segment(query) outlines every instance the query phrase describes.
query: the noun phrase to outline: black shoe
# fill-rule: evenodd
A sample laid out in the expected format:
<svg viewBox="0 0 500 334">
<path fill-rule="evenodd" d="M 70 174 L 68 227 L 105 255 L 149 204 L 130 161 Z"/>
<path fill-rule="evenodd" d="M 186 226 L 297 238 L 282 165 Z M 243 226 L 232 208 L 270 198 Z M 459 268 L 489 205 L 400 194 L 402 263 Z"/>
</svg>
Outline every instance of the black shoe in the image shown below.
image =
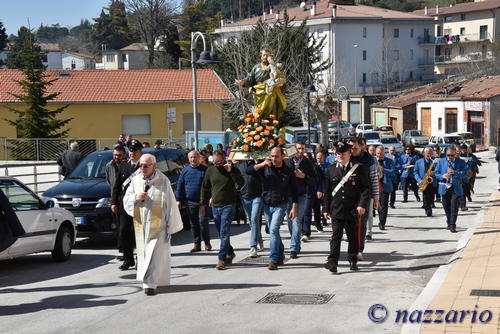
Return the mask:
<svg viewBox="0 0 500 334">
<path fill-rule="evenodd" d="M 144 289 L 145 294 L 149 296 L 152 296 L 156 294 L 156 293 L 155 289 L 149 288 L 145 288 L 147 289 Z"/>
<path fill-rule="evenodd" d="M 449 224 L 447 227 L 447 230 L 450 230 L 451 228 L 451 226 Z"/>
<path fill-rule="evenodd" d="M 467 207 L 463 207 L 459 209 L 462 211 L 468 211 L 468 208 Z"/>
<path fill-rule="evenodd" d="M 417 201 L 417 202 L 421 202 L 421 198 L 418 196 L 416 197 Z"/>
<path fill-rule="evenodd" d="M 366 240 L 372 240 L 372 236 L 370 235 L 366 235 Z"/>
<path fill-rule="evenodd" d="M 290 258 L 295 259 L 299 258 L 298 257 L 298 256 L 297 252 L 293 251 L 291 251 L 290 256 Z"/>
<path fill-rule="evenodd" d="M 467 200 L 470 202 L 472 202 L 472 198 L 469 196 L 468 195 Z"/>
<path fill-rule="evenodd" d="M 269 229 L 267 225 L 265 227 L 265 233 L 268 234 L 269 234 Z"/>
<path fill-rule="evenodd" d="M 379 229 L 381 230 L 385 230 L 385 225 L 379 224 L 378 225 Z"/>
<path fill-rule="evenodd" d="M 432 212 L 428 212 L 426 213 L 427 217 L 432 217 Z"/>
<path fill-rule="evenodd" d="M 328 262 L 324 264 L 324 268 L 328 270 L 333 273 L 337 273 L 337 266 L 332 263 Z"/>
<path fill-rule="evenodd" d="M 279 258 L 277 264 L 282 266 L 283 265 L 284 265 L 285 256 L 283 256 Z"/>
<path fill-rule="evenodd" d="M 317 223 L 319 224 L 316 224 L 317 231 L 323 232 L 323 225 L 322 227 L 321 223 Z"/>
<path fill-rule="evenodd" d="M 407 200 L 403 200 L 402 203 L 407 203 L 409 201 Z"/>
<path fill-rule="evenodd" d="M 124 271 L 130 269 L 128 268 L 133 267 L 135 266 L 135 262 L 133 261 L 127 261 L 125 260 L 123 264 L 119 267 L 119 269 Z"/>
<path fill-rule="evenodd" d="M 353 271 L 358 271 L 359 269 L 359 267 L 358 267 L 356 262 L 354 261 L 350 261 L 350 270 Z"/>
<path fill-rule="evenodd" d="M 456 232 L 456 227 L 455 226 L 451 226 L 449 229 L 452 233 L 456 233 L 457 231 Z"/>
<path fill-rule="evenodd" d="M 436 208 L 436 206 L 433 202 L 431 206 L 432 208 Z"/>
<path fill-rule="evenodd" d="M 392 205 L 391 203 L 390 208 L 395 209 L 395 205 L 393 203 Z"/>
</svg>

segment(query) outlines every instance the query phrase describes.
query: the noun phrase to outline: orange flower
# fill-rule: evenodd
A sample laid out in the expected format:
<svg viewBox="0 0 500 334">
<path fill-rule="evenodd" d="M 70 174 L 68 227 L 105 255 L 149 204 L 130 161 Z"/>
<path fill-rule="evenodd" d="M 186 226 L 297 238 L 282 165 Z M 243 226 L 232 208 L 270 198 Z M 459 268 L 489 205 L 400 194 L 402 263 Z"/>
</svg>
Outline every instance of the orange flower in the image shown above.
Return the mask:
<svg viewBox="0 0 500 334">
<path fill-rule="evenodd" d="M 255 135 L 254 138 L 255 140 L 259 140 L 261 138 L 260 135 Z"/>
<path fill-rule="evenodd" d="M 262 128 L 264 127 L 260 126 L 255 129 L 257 132 L 260 132 L 264 129 Z"/>
<path fill-rule="evenodd" d="M 270 135 L 270 131 L 266 129 L 264 132 L 265 137 L 266 136 L 269 136 Z"/>
<path fill-rule="evenodd" d="M 270 145 L 274 145 L 275 143 L 276 142 L 272 139 L 270 139 L 269 142 Z"/>
<path fill-rule="evenodd" d="M 278 144 L 281 145 L 283 144 L 283 142 L 282 138 L 278 138 Z"/>
<path fill-rule="evenodd" d="M 233 145 L 236 145 L 237 144 L 237 140 L 235 138 L 233 141 Z"/>
<path fill-rule="evenodd" d="M 266 126 L 266 129 L 270 131 L 274 129 L 273 128 L 272 126 Z"/>
<path fill-rule="evenodd" d="M 258 114 L 260 114 L 264 111 L 261 109 L 257 109 L 254 111 Z"/>
<path fill-rule="evenodd" d="M 257 143 L 257 147 L 262 147 L 264 143 L 263 141 L 258 141 Z"/>
<path fill-rule="evenodd" d="M 249 151 L 249 146 L 248 145 L 244 145 L 243 148 L 243 149 L 245 152 Z"/>
<path fill-rule="evenodd" d="M 253 119 L 250 118 L 245 118 L 245 122 L 248 123 Z"/>
<path fill-rule="evenodd" d="M 247 142 L 252 142 L 253 140 L 254 139 L 250 136 L 249 136 L 246 138 Z"/>
<path fill-rule="evenodd" d="M 277 120 L 273 120 L 273 124 L 276 125 L 280 124 L 279 123 L 279 121 Z"/>
<path fill-rule="evenodd" d="M 248 113 L 247 116 L 248 117 L 250 118 L 254 116 L 253 115 L 252 113 Z"/>
<path fill-rule="evenodd" d="M 262 120 L 263 125 L 264 124 L 268 124 L 269 122 L 269 120 Z"/>
<path fill-rule="evenodd" d="M 244 138 L 248 137 L 249 134 L 247 133 L 245 133 L 241 136 Z"/>
<path fill-rule="evenodd" d="M 274 114 L 270 114 L 269 117 L 270 119 L 274 119 L 275 117 L 275 115 Z"/>
<path fill-rule="evenodd" d="M 252 120 L 253 122 L 257 122 L 259 120 L 257 118 L 253 118 Z"/>
</svg>

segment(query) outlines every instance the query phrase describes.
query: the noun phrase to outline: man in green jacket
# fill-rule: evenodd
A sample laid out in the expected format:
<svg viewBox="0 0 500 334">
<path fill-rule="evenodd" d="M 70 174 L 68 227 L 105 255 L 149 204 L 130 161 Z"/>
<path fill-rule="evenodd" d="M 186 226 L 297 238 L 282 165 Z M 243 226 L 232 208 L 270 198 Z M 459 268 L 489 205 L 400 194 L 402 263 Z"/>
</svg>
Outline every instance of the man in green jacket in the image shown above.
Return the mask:
<svg viewBox="0 0 500 334">
<path fill-rule="evenodd" d="M 238 197 L 236 191 L 236 186 L 243 186 L 244 180 L 238 169 L 233 167 L 232 163 L 226 163 L 225 155 L 223 151 L 218 150 L 213 153 L 213 160 L 214 166 L 209 167 L 205 174 L 201 189 L 201 195 L 200 202 L 203 204 L 209 204 L 212 208 L 213 216 L 221 241 L 216 268 L 220 270 L 224 270 L 226 265 L 231 264 L 235 256 L 233 248 L 230 243 L 230 227 L 234 214 L 235 203 Z M 205 214 L 201 211 L 206 207 L 200 207 L 200 214 Z"/>
</svg>

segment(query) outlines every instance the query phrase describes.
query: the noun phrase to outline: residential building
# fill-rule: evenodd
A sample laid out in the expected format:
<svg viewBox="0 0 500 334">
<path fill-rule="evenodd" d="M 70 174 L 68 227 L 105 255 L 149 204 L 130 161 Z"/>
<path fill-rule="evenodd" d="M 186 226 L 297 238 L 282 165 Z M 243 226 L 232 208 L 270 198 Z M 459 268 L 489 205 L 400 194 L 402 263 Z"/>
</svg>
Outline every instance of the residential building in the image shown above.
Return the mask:
<svg viewBox="0 0 500 334">
<path fill-rule="evenodd" d="M 60 49 L 59 44 L 55 43 L 36 43 L 41 47 L 42 61 L 43 65 L 48 69 L 62 69 L 62 53 Z M 9 46 L 9 43 L 4 51 L 0 52 L 0 60 L 3 60 L 5 62 L 10 51 Z"/>
<path fill-rule="evenodd" d="M 191 70 L 156 70 L 89 70 L 81 71 L 73 70 L 65 71 L 47 70 L 48 80 L 56 79 L 48 89 L 47 94 L 56 92 L 60 93 L 47 107 L 56 109 L 64 105 L 70 105 L 58 118 L 74 118 L 68 125 L 69 137 L 78 138 L 115 138 L 122 132 L 142 139 L 161 138 L 183 139 L 185 131 L 193 131 L 193 87 Z M 223 125 L 222 104 L 234 97 L 213 70 L 199 69 L 197 81 L 198 115 L 199 130 L 208 131 L 224 131 Z M 23 79 L 22 71 L 5 69 L 0 71 L 0 118 L 15 119 L 15 115 L 6 108 L 9 107 L 23 109 L 23 104 L 9 93 L 20 94 L 22 88 L 14 81 Z M 5 122 L 0 122 L 0 133 L 2 137 L 16 138 L 16 128 Z"/>
<path fill-rule="evenodd" d="M 68 51 L 62 55 L 62 64 L 63 69 L 68 70 L 79 70 L 96 69 L 96 60 L 94 56 L 88 55 L 80 52 Z"/>
<path fill-rule="evenodd" d="M 104 70 L 116 70 L 123 69 L 127 70 L 134 69 L 146 69 L 146 62 L 148 53 L 146 43 L 133 43 L 119 50 L 106 50 L 102 52 L 102 62 Z"/>
<path fill-rule="evenodd" d="M 436 24 L 435 29 L 435 37 L 425 42 L 435 44 L 435 72 L 439 74 L 454 74 L 460 71 L 463 66 L 471 63 L 488 61 L 493 58 L 491 47 L 491 43 L 496 42 L 500 40 L 500 0 L 485 0 L 487 1 L 468 2 L 462 3 L 449 7 L 438 7 L 415 11 L 414 14 L 423 15 L 434 18 Z"/>
<path fill-rule="evenodd" d="M 434 20 L 426 16 L 390 10 L 382 8 L 354 4 L 354 1 L 335 1 L 322 0 L 306 5 L 306 10 L 300 7 L 288 8 L 288 16 L 294 19 L 292 23 L 298 25 L 306 18 L 310 33 L 325 38 L 326 43 L 323 52 L 323 59 L 329 59 L 332 63 L 331 67 L 316 77 L 315 82 L 321 91 L 322 86 L 338 87 L 346 86 L 350 95 L 359 94 L 363 95 L 390 91 L 403 86 L 409 82 L 423 82 L 434 79 L 434 45 L 422 42 L 431 37 L 434 29 Z M 244 31 L 249 30 L 260 20 L 267 24 L 274 24 L 284 18 L 284 13 L 267 13 L 262 16 L 250 18 L 229 24 L 225 24 L 215 31 L 220 37 L 222 42 L 232 37 L 236 37 Z M 346 111 L 349 116 L 346 120 L 353 123 L 371 122 L 363 116 L 362 108 L 357 112 Z"/>
</svg>

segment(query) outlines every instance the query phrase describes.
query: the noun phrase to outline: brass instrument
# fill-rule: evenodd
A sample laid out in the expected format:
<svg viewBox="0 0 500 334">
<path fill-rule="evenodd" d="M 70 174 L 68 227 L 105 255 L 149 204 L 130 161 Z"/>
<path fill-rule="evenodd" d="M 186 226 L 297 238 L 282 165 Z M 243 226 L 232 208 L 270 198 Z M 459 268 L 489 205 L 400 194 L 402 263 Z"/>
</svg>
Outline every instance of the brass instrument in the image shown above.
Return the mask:
<svg viewBox="0 0 500 334">
<path fill-rule="evenodd" d="M 421 183 L 419 187 L 419 191 L 425 191 L 425 190 L 429 184 L 430 184 L 433 182 L 433 178 L 430 174 L 432 171 L 437 160 L 438 159 L 434 159 L 430 166 L 428 168 L 424 177 L 422 178 Z"/>
</svg>

